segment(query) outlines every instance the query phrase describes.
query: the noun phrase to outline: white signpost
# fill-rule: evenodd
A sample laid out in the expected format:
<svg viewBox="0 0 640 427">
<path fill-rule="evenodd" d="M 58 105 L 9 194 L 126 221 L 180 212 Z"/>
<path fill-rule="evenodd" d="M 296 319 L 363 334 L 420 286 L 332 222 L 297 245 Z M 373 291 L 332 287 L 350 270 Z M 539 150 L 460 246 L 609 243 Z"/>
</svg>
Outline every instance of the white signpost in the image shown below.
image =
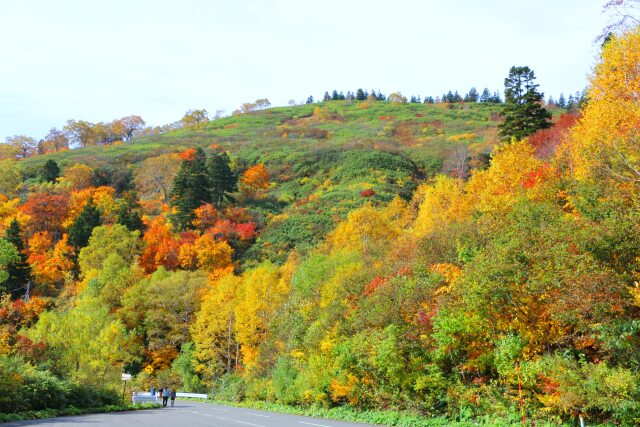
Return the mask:
<svg viewBox="0 0 640 427">
<path fill-rule="evenodd" d="M 127 373 L 123 373 L 121 376 L 121 380 L 124 382 L 123 385 L 122 403 L 124 406 L 124 399 L 126 387 L 126 382 L 130 380 L 131 380 L 132 375 Z"/>
</svg>

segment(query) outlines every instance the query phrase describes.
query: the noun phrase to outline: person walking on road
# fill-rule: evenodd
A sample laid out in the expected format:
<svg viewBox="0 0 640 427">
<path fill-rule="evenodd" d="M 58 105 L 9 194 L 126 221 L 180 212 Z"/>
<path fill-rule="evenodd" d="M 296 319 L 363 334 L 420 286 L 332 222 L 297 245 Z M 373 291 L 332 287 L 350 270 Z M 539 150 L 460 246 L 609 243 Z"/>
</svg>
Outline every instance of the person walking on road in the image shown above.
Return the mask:
<svg viewBox="0 0 640 427">
<path fill-rule="evenodd" d="M 174 405 L 174 404 L 176 397 L 177 393 L 175 388 L 171 391 L 170 395 L 171 405 L 172 408 Z"/>
<path fill-rule="evenodd" d="M 164 386 L 162 390 L 162 405 L 163 407 L 167 407 L 167 405 L 170 393 L 168 387 Z"/>
</svg>

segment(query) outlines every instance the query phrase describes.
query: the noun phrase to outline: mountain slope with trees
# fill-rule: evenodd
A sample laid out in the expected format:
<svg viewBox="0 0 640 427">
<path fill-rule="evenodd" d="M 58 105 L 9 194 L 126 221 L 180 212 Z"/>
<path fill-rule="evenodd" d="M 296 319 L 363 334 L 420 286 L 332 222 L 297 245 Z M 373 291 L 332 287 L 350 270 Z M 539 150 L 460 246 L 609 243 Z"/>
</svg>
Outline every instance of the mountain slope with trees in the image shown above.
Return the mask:
<svg viewBox="0 0 640 427">
<path fill-rule="evenodd" d="M 244 112 L 209 122 L 200 110 L 189 111 L 184 127 L 162 133 L 114 143 L 99 137 L 100 145 L 1 162 L 0 226 L 6 235 L 0 242 L 0 284 L 6 292 L 0 301 L 0 410 L 8 410 L 17 389 L 23 397 L 34 383 L 48 390 L 55 377 L 72 384 L 115 389 L 122 371 L 134 373 L 139 389 L 167 383 L 196 391 L 214 390 L 217 399 L 258 400 L 293 405 L 403 410 L 427 416 L 480 421 L 486 415 L 532 419 L 535 423 L 580 420 L 636 425 L 640 417 L 637 345 L 640 341 L 638 170 L 637 142 L 640 29 L 607 41 L 581 112 L 562 114 L 556 107 L 553 126 L 536 93 L 522 94 L 524 103 L 539 121 L 520 136 L 521 127 L 502 126 L 505 142 L 498 142 L 498 122 L 509 122 L 515 96 L 507 95 L 507 105 L 469 102 L 410 103 L 399 93 L 379 101 L 356 91 L 355 98 L 271 109 L 265 100 L 243 106 Z"/>
</svg>

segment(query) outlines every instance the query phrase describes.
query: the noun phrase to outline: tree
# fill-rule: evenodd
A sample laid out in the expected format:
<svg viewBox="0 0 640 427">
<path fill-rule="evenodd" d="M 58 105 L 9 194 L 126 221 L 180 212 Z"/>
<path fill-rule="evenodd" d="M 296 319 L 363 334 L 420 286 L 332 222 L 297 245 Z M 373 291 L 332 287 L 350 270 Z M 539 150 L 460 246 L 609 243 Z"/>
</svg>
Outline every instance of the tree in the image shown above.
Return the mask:
<svg viewBox="0 0 640 427">
<path fill-rule="evenodd" d="M 331 100 L 331 97 L 327 91 L 325 91 L 323 98 L 323 102 L 326 102 Z"/>
<path fill-rule="evenodd" d="M 539 85 L 534 83 L 535 77 L 534 72 L 526 66 L 522 67 L 513 66 L 510 70 L 508 77 L 505 80 L 505 98 L 506 106 L 504 110 L 505 117 L 505 121 L 499 125 L 500 130 L 499 133 L 503 141 L 507 141 L 513 138 L 522 139 L 534 133 L 538 130 L 547 128 L 551 126 L 551 113 L 546 110 L 542 105 L 544 97 L 543 93 L 536 91 Z"/>
<path fill-rule="evenodd" d="M 391 93 L 387 99 L 389 101 L 395 104 L 406 104 L 407 102 L 407 98 L 403 96 L 400 92 L 394 92 L 396 93 Z"/>
<path fill-rule="evenodd" d="M 314 99 L 313 96 L 309 96 L 306 101 L 306 104 L 312 104 L 314 103 Z"/>
<path fill-rule="evenodd" d="M 257 99 L 255 102 L 255 104 L 259 110 L 261 110 L 270 107 L 271 105 L 270 101 L 266 98 L 261 98 L 263 99 Z"/>
<path fill-rule="evenodd" d="M 9 242 L 5 239 L 0 239 L 0 286 L 4 287 L 4 283 L 10 278 L 10 274 L 7 270 L 8 266 L 12 263 L 17 262 L 20 258 L 18 252 L 14 246 Z"/>
<path fill-rule="evenodd" d="M 197 129 L 201 128 L 203 124 L 209 121 L 208 113 L 206 109 L 195 109 L 193 110 L 188 110 L 185 114 L 180 121 L 184 127 L 189 128 L 193 128 Z"/>
<path fill-rule="evenodd" d="M 230 164 L 230 159 L 226 153 L 213 153 L 209 158 L 207 162 L 207 167 L 209 175 L 209 182 L 211 186 L 211 201 L 217 206 L 219 206 L 225 197 L 231 198 L 228 193 L 232 193 L 237 191 L 237 182 L 238 178 L 231 169 Z"/>
<path fill-rule="evenodd" d="M 69 148 L 69 139 L 66 133 L 54 127 L 50 129 L 49 133 L 45 136 L 44 147 L 45 152 L 49 152 L 51 151 L 56 152 L 64 150 Z"/>
<path fill-rule="evenodd" d="M 89 238 L 90 238 L 94 228 L 100 225 L 101 221 L 101 215 L 94 203 L 91 197 L 73 224 L 69 229 L 69 242 L 76 250 L 78 252 L 89 243 Z"/>
<path fill-rule="evenodd" d="M 125 264 L 130 265 L 140 253 L 142 248 L 139 231 L 131 231 L 122 225 L 117 224 L 112 226 L 105 225 L 96 227 L 93 231 L 86 246 L 81 249 L 78 258 L 78 263 L 82 274 L 86 276 L 92 271 L 98 271 L 102 270 L 109 257 L 115 254 L 123 260 Z"/>
<path fill-rule="evenodd" d="M 63 129 L 68 138 L 73 143 L 85 147 L 98 144 L 98 136 L 96 132 L 94 124 L 83 120 L 77 121 L 73 120 L 69 120 Z"/>
<path fill-rule="evenodd" d="M 479 99 L 480 102 L 482 103 L 486 103 L 490 102 L 491 94 L 488 88 L 484 88 L 484 89 Z"/>
<path fill-rule="evenodd" d="M 24 293 L 27 283 L 31 280 L 30 267 L 27 261 L 27 257 L 25 245 L 20 224 L 15 217 L 7 228 L 4 239 L 13 245 L 17 252 L 17 256 L 14 261 L 10 262 L 7 266 L 8 277 L 4 285 L 5 287 L 12 295 L 15 298 L 20 294 Z"/>
<path fill-rule="evenodd" d="M 241 188 L 251 197 L 255 197 L 258 190 L 268 188 L 269 184 L 269 173 L 264 164 L 260 163 L 251 167 L 245 171 L 240 179 L 241 183 Z"/>
<path fill-rule="evenodd" d="M 366 100 L 366 96 L 364 90 L 360 88 L 358 89 L 357 89 L 355 98 L 359 101 L 363 101 Z"/>
<path fill-rule="evenodd" d="M 160 156 L 148 158 L 138 164 L 135 173 L 135 183 L 138 190 L 142 197 L 148 198 L 157 194 L 161 194 L 164 202 L 168 203 L 170 194 L 173 187 L 173 182 L 180 168 L 181 162 L 179 157 L 175 154 L 165 154 Z"/>
<path fill-rule="evenodd" d="M 479 98 L 479 95 L 475 87 L 472 87 L 469 92 L 465 95 L 464 100 L 466 102 L 478 102 Z"/>
<path fill-rule="evenodd" d="M 181 167 L 174 179 L 170 204 L 175 209 L 175 213 L 171 217 L 174 224 L 178 229 L 183 230 L 191 227 L 195 217 L 194 212 L 200 205 L 207 203 L 211 201 L 209 176 L 206 165 L 206 158 L 205 154 L 201 148 L 197 148 L 194 153 L 193 159 L 187 159 L 183 160 Z"/>
<path fill-rule="evenodd" d="M 38 143 L 34 138 L 23 135 L 14 135 L 6 138 L 6 143 L 12 146 L 16 151 L 18 158 L 26 158 L 36 154 L 37 150 Z"/>
<path fill-rule="evenodd" d="M 63 223 L 67 216 L 68 212 L 68 195 L 60 194 L 35 193 L 30 195 L 26 202 L 20 208 L 20 210 L 30 216 L 29 225 L 28 229 L 31 234 L 41 231 L 46 231 L 50 233 L 55 242 L 62 237 L 64 227 Z"/>
<path fill-rule="evenodd" d="M 54 160 L 50 159 L 43 165 L 41 172 L 41 179 L 45 182 L 55 182 L 60 175 L 60 169 L 57 163 Z"/>
<path fill-rule="evenodd" d="M 61 178 L 61 182 L 68 183 L 73 190 L 79 190 L 91 186 L 91 180 L 93 176 L 94 170 L 90 167 L 84 164 L 77 163 L 69 167 L 65 168 Z"/>
<path fill-rule="evenodd" d="M 561 93 L 557 102 L 556 105 L 561 108 L 566 108 L 567 105 L 565 97 L 563 93 Z"/>
<path fill-rule="evenodd" d="M 125 226 L 131 231 L 137 230 L 142 232 L 146 228 L 142 220 L 140 213 L 141 206 L 136 199 L 134 194 L 129 193 L 120 201 L 120 207 L 118 211 L 117 223 Z"/>
<path fill-rule="evenodd" d="M 131 115 L 113 121 L 111 125 L 112 130 L 115 135 L 120 139 L 124 141 L 129 141 L 133 136 L 135 132 L 142 129 L 146 123 L 140 116 L 135 115 Z"/>
</svg>

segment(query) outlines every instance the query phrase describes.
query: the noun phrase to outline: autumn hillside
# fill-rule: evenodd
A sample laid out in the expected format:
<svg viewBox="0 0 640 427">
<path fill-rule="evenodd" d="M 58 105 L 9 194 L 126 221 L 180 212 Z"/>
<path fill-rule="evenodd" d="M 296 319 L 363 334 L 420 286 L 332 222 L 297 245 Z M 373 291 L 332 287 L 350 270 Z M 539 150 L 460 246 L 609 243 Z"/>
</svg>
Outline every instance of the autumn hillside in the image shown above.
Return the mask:
<svg viewBox="0 0 640 427">
<path fill-rule="evenodd" d="M 336 101 L 250 111 L 211 121 L 189 111 L 180 125 L 145 130 L 137 137 L 122 125 L 140 117 L 99 124 L 68 122 L 68 134 L 88 146 L 74 150 L 58 149 L 66 134 L 54 131 L 42 146 L 54 153 L 30 156 L 35 140 L 15 137 L 14 154 L 0 162 L 0 377 L 0 413 L 87 406 L 117 402 L 122 371 L 133 374 L 132 388 L 143 390 L 163 386 L 212 394 L 218 401 L 359 419 L 370 423 L 417 427 L 452 425 L 640 425 L 640 157 L 637 144 L 640 118 L 640 28 L 607 39 L 579 110 L 547 109 L 529 66 L 512 66 L 505 82 L 505 103 L 471 102 Z"/>
<path fill-rule="evenodd" d="M 287 257 L 287 251 L 295 247 L 305 250 L 316 244 L 348 211 L 369 202 L 376 204 L 389 201 L 397 194 L 409 199 L 419 182 L 438 173 L 466 176 L 472 168 L 485 168 L 493 146 L 497 141 L 497 131 L 502 105 L 489 103 L 451 103 L 433 104 L 331 101 L 323 103 L 275 108 L 227 117 L 202 124 L 155 135 L 138 137 L 126 142 L 108 146 L 94 146 L 27 158 L 21 165 L 23 177 L 36 177 L 41 166 L 49 159 L 54 160 L 64 169 L 77 163 L 86 164 L 105 177 L 105 183 L 121 192 L 135 188 L 143 201 L 158 200 L 157 188 L 135 186 L 135 177 L 144 175 L 140 166 L 145 159 L 169 153 L 179 153 L 189 148 L 201 147 L 208 151 L 228 151 L 238 171 L 262 162 L 270 172 L 271 182 L 251 208 L 258 214 L 262 235 L 246 256 L 253 260 L 271 259 L 281 262 Z"/>
</svg>

